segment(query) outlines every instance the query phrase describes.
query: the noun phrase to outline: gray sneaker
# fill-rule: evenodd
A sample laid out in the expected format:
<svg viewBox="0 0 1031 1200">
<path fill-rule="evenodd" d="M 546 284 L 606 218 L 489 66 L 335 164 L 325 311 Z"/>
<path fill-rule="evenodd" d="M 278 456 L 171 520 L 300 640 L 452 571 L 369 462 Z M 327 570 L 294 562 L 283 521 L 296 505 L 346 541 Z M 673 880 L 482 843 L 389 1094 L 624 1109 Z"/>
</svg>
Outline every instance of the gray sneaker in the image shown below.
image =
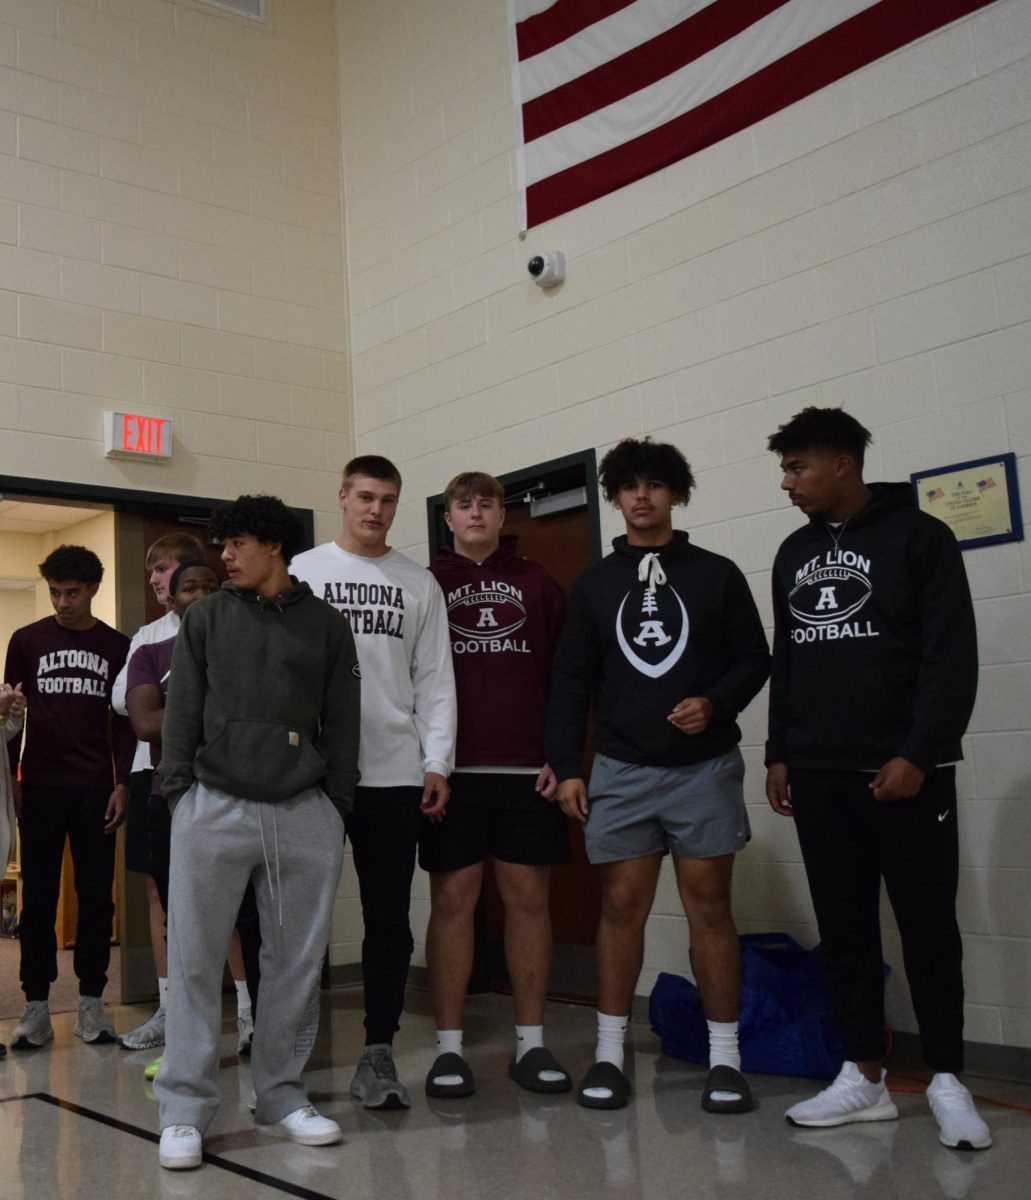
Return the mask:
<svg viewBox="0 0 1031 1200">
<path fill-rule="evenodd" d="M 398 1079 L 390 1045 L 376 1045 L 367 1047 L 359 1060 L 350 1088 L 351 1095 L 360 1101 L 367 1109 L 393 1110 L 411 1107 L 407 1091 Z"/>
<path fill-rule="evenodd" d="M 145 1050 L 163 1046 L 165 1042 L 165 1010 L 163 1006 L 155 1011 L 150 1018 L 135 1029 L 119 1038 L 120 1045 L 129 1050 Z"/>
<path fill-rule="evenodd" d="M 51 1023 L 48 1001 L 29 1001 L 20 1020 L 12 1035 L 12 1048 L 20 1050 L 37 1048 L 52 1040 L 54 1035 Z"/>
<path fill-rule="evenodd" d="M 252 1017 L 238 1017 L 237 1022 L 238 1037 L 237 1042 L 237 1055 L 243 1057 L 250 1057 L 252 1048 L 254 1025 Z"/>
<path fill-rule="evenodd" d="M 114 1029 L 99 997 L 80 996 L 76 1023 L 74 1029 L 75 1036 L 90 1044 L 101 1044 L 112 1043 L 117 1040 Z"/>
</svg>

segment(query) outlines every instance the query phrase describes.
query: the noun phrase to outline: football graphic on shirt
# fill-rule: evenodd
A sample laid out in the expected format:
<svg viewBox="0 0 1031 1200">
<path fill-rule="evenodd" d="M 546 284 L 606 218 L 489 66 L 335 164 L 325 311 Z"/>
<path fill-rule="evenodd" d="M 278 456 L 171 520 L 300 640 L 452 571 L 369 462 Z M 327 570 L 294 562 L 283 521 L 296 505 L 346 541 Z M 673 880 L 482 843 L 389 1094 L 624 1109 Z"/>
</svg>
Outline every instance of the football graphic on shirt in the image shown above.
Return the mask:
<svg viewBox="0 0 1031 1200">
<path fill-rule="evenodd" d="M 826 565 L 818 568 L 799 581 L 789 594 L 790 611 L 796 619 L 810 625 L 824 625 L 844 621 L 857 613 L 872 595 L 872 588 L 869 578 L 855 567 L 840 565 Z"/>
<path fill-rule="evenodd" d="M 520 599 L 510 590 L 503 590 L 495 586 L 466 592 L 460 595 L 448 597 L 448 622 L 453 635 L 462 639 L 495 640 L 510 637 L 526 623 L 526 610 Z"/>
<path fill-rule="evenodd" d="M 633 589 L 624 596 L 616 617 L 616 634 L 618 643 L 625 657 L 638 671 L 652 678 L 657 678 L 665 674 L 680 660 L 687 645 L 689 630 L 689 619 L 683 602 L 673 586 L 661 585 L 656 588 Z"/>
</svg>

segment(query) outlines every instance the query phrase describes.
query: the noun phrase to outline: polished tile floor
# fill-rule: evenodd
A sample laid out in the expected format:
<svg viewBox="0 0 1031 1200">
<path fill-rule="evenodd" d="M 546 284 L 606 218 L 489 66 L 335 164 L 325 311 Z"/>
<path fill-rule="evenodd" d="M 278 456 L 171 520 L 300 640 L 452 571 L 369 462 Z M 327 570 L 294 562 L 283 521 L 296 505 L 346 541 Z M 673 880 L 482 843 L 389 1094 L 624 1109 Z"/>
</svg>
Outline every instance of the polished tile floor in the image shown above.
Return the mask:
<svg viewBox="0 0 1031 1200">
<path fill-rule="evenodd" d="M 54 1017 L 55 1041 L 47 1050 L 11 1053 L 0 1065 L 0 1200 L 141 1200 L 170 1197 L 204 1200 L 275 1200 L 280 1197 L 403 1200 L 509 1200 L 665 1200 L 669 1197 L 763 1200 L 834 1200 L 864 1196 L 913 1200 L 1027 1200 L 1031 1186 L 1031 1087 L 968 1079 L 973 1091 L 1001 1102 L 981 1106 L 995 1138 L 995 1148 L 977 1155 L 941 1148 L 923 1096 L 898 1093 L 899 1122 L 803 1132 L 785 1125 L 783 1109 L 815 1089 L 807 1081 L 769 1076 L 752 1077 L 760 1105 L 747 1116 L 709 1116 L 699 1110 L 703 1070 L 658 1055 L 657 1041 L 646 1025 L 634 1025 L 631 1064 L 637 1095 L 630 1108 L 611 1114 L 580 1109 L 570 1096 L 538 1097 L 522 1092 L 504 1075 L 510 1048 L 510 1008 L 504 997 L 484 996 L 470 1001 L 465 1047 L 479 1084 L 476 1097 L 465 1101 L 427 1101 L 421 1083 L 435 1053 L 425 996 L 414 992 L 396 1048 L 399 1068 L 414 1097 L 411 1111 L 376 1115 L 351 1102 L 347 1088 L 361 1042 L 360 995 L 345 991 L 326 995 L 319 1039 L 308 1070 L 313 1101 L 344 1128 L 344 1145 L 310 1149 L 256 1132 L 247 1106 L 248 1072 L 232 1054 L 234 1043 L 227 1020 L 222 1072 L 223 1104 L 206 1143 L 207 1161 L 197 1172 L 165 1172 L 157 1166 L 156 1101 L 141 1072 L 150 1054 L 83 1045 L 73 1037 L 74 1013 Z M 593 1044 L 593 1013 L 586 1009 L 553 1004 L 547 1018 L 548 1043 L 576 1074 L 587 1067 Z M 127 1007 L 111 1009 L 117 1030 L 131 1029 L 148 1010 Z M 0 1022 L 0 1041 L 9 1042 L 13 1021 Z"/>
</svg>

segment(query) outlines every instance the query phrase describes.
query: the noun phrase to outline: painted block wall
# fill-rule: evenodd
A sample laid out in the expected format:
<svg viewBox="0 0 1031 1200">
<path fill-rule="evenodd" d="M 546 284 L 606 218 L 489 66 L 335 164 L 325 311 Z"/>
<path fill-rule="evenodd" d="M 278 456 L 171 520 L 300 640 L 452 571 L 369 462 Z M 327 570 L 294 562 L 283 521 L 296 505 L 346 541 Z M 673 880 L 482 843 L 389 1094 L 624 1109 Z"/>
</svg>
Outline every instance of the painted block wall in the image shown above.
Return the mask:
<svg viewBox="0 0 1031 1200">
<path fill-rule="evenodd" d="M 680 444 L 695 467 L 700 486 L 681 522 L 700 543 L 732 556 L 745 571 L 769 623 L 768 574 L 775 546 L 798 522 L 778 492 L 779 467 L 763 448 L 770 431 L 807 404 L 844 405 L 875 432 L 867 478 L 903 479 L 916 470 L 1010 449 L 1019 455 L 1024 513 L 1031 509 L 1031 9 L 1021 0 L 1002 0 L 684 162 L 532 231 L 525 242 L 517 239 L 512 110 L 504 0 L 340 0 L 338 4 L 354 414 L 358 449 L 395 457 L 406 480 L 393 543 L 426 561 L 425 500 L 459 470 L 478 466 L 499 474 L 592 445 L 602 451 L 623 435 L 648 433 Z M 968 1038 L 1031 1047 L 1031 774 L 1025 748 L 1031 713 L 1031 542 L 967 553 L 979 624 L 983 679 L 960 776 L 963 857 L 959 906 L 968 962 Z M 809 945 L 817 938 L 794 832 L 762 796 L 765 693 L 743 715 L 753 840 L 736 869 L 735 906 L 741 930 L 786 929 Z M 640 992 L 648 992 L 658 970 L 688 971 L 686 935 L 671 879 L 664 876 L 648 935 Z M 568 282 L 548 293 L 530 283 L 524 264 L 544 248 L 565 251 Z M 885 950 L 894 969 L 890 1017 L 899 1030 L 915 1028 L 902 987 L 898 940 L 885 913 Z M 607 513 L 605 539 L 621 530 Z M 425 920 L 424 891 L 412 913 Z"/>
<path fill-rule="evenodd" d="M 0 6 L 0 473 L 223 498 L 257 490 L 289 496 L 293 504 L 316 508 L 332 504 L 336 464 L 350 452 L 334 0 L 270 0 L 264 25 L 191 0 L 5 0 Z M 101 414 L 106 408 L 173 417 L 175 452 L 171 465 L 117 462 L 103 458 Z"/>
</svg>

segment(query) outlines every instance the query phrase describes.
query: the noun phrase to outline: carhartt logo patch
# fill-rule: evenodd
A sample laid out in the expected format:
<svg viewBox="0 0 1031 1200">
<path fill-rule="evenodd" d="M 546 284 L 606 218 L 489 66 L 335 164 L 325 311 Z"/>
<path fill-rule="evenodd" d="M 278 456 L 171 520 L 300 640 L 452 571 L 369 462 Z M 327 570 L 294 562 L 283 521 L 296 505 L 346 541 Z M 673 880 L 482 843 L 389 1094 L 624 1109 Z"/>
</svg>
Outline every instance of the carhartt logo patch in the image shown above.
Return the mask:
<svg viewBox="0 0 1031 1200">
<path fill-rule="evenodd" d="M 291 746 L 298 746 L 300 743 L 300 736 L 298 732 L 294 731 L 288 731 L 288 741 Z"/>
</svg>

